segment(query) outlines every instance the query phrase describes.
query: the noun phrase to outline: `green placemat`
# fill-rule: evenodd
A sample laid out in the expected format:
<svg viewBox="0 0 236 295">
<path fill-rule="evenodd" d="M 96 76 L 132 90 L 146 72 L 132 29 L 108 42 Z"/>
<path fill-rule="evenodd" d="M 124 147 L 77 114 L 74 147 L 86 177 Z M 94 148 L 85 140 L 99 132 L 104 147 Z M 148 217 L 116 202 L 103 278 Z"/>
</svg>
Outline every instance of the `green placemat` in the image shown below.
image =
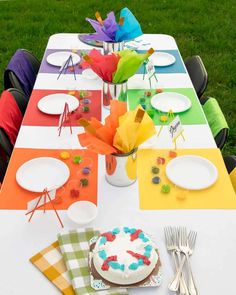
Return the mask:
<svg viewBox="0 0 236 295">
<path fill-rule="evenodd" d="M 90 272 L 88 264 L 89 240 L 93 237 L 99 235 L 99 232 L 90 228 L 87 229 L 74 230 L 59 234 L 58 236 L 58 240 L 61 252 L 67 268 L 72 285 L 76 295 L 87 295 L 94 294 L 111 295 L 115 295 L 128 294 L 125 288 L 112 288 L 108 290 L 96 291 L 90 286 Z"/>
<path fill-rule="evenodd" d="M 182 94 L 186 96 L 191 100 L 192 106 L 189 110 L 185 111 L 186 112 L 179 113 L 180 118 L 183 125 L 206 124 L 207 124 L 202 108 L 194 91 L 192 88 L 166 88 L 162 90 L 164 91 L 162 92 L 176 92 Z M 160 121 L 160 116 L 165 114 L 152 108 L 150 101 L 152 96 L 156 94 L 155 90 L 135 89 L 131 89 L 129 90 L 128 91 L 128 99 L 129 107 L 131 110 L 135 109 L 138 104 L 142 104 L 140 102 L 140 98 L 144 97 L 144 92 L 147 91 L 151 91 L 152 95 L 150 96 L 145 96 L 145 100 L 146 110 L 150 110 L 150 109 L 154 111 L 154 115 L 153 118 L 155 125 L 163 125 L 163 122 Z M 166 123 L 167 125 L 170 121 Z"/>
</svg>

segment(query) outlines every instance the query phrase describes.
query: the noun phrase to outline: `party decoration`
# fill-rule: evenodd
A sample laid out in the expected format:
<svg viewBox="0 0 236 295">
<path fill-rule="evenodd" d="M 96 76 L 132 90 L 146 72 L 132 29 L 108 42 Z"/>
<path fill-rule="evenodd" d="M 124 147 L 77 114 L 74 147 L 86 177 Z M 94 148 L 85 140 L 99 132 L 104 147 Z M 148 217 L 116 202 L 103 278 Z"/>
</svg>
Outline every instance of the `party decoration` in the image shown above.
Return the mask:
<svg viewBox="0 0 236 295">
<path fill-rule="evenodd" d="M 135 17 L 129 9 L 126 7 L 121 10 L 120 15 L 119 21 L 117 23 L 114 12 L 112 11 L 108 13 L 106 18 L 103 20 L 98 10 L 95 14 L 96 20 L 91 19 L 86 17 L 86 19 L 92 26 L 97 33 L 92 34 L 87 37 L 88 40 L 95 40 L 113 42 L 119 42 L 133 39 L 143 34 L 139 23 Z"/>
<path fill-rule="evenodd" d="M 115 153 L 128 153 L 132 151 L 145 141 L 156 133 L 155 127 L 152 120 L 144 110 L 139 105 L 135 110 L 127 112 L 127 104 L 124 102 L 113 100 L 111 103 L 110 115 L 105 119 L 105 123 L 104 125 L 93 117 L 90 121 L 83 119 L 79 120 L 80 125 L 84 127 L 86 133 L 78 135 L 80 144 L 97 153 L 108 155 Z"/>
<path fill-rule="evenodd" d="M 154 51 L 151 47 L 146 53 L 140 54 L 134 51 L 128 49 L 120 51 L 106 55 L 101 54 L 98 50 L 95 49 L 91 50 L 89 54 L 83 54 L 83 61 L 80 65 L 84 68 L 90 67 L 103 81 L 107 82 L 118 83 L 122 83 L 126 81 L 135 74 L 142 64 Z"/>
</svg>

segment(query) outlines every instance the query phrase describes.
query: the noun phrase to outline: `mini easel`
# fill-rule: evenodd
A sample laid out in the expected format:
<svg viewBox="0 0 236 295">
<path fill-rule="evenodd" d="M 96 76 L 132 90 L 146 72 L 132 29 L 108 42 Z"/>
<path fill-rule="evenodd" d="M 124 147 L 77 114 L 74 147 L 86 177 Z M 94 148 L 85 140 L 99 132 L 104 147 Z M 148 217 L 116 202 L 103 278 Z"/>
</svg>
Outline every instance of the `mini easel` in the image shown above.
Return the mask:
<svg viewBox="0 0 236 295">
<path fill-rule="evenodd" d="M 179 133 L 181 134 L 179 134 L 174 138 L 173 142 L 175 146 L 175 149 L 177 149 L 177 145 L 176 142 L 179 136 L 181 136 L 184 141 L 185 141 L 185 138 L 183 134 L 183 130 Z"/>
<path fill-rule="evenodd" d="M 158 81 L 158 80 L 156 76 L 155 69 L 154 65 L 153 64 L 150 60 L 146 59 L 148 60 L 144 61 L 144 65 L 143 80 L 145 79 L 145 75 L 148 74 L 148 77 L 150 89 L 152 88 L 151 78 L 152 79 L 154 77 L 157 83 Z"/>
<path fill-rule="evenodd" d="M 66 74 L 67 69 L 69 66 L 71 61 L 71 63 L 73 70 L 74 78 L 76 81 L 75 68 L 73 63 L 73 59 L 71 53 L 69 57 L 65 62 L 64 62 L 59 71 L 59 76 L 58 74 L 57 80 L 59 79 L 64 69 L 64 74 Z"/>
<path fill-rule="evenodd" d="M 64 227 L 64 226 L 60 218 L 56 209 L 55 208 L 51 198 L 48 190 L 46 187 L 43 191 L 43 193 L 39 198 L 33 210 L 30 211 L 25 214 L 26 215 L 31 214 L 30 218 L 29 218 L 28 222 L 30 222 L 36 210 L 43 206 L 44 213 L 46 212 L 46 208 L 47 198 L 51 204 L 54 211 L 62 227 Z M 41 205 L 39 205 L 42 198 L 44 198 L 43 204 Z"/>
<path fill-rule="evenodd" d="M 58 136 L 62 135 L 61 134 L 61 130 L 63 126 L 66 127 L 64 126 L 67 120 L 69 121 L 69 125 L 71 134 L 72 134 L 71 117 L 71 112 L 70 114 L 68 103 L 65 103 L 65 106 L 63 112 L 60 116 L 59 121 L 59 126 L 58 128 L 59 132 Z"/>
<path fill-rule="evenodd" d="M 165 123 L 168 122 L 169 119 L 172 120 L 175 118 L 174 114 L 172 110 L 169 110 L 166 116 L 166 120 Z M 163 124 L 157 134 L 158 137 L 163 129 L 164 125 L 164 124 Z"/>
</svg>

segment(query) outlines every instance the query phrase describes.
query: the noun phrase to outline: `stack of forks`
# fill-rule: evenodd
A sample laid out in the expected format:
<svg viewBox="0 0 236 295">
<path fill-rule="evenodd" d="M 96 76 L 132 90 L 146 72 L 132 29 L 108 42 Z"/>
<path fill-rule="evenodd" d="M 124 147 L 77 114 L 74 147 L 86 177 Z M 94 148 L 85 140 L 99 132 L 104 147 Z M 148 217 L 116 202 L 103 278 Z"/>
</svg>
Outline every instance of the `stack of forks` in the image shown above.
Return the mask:
<svg viewBox="0 0 236 295">
<path fill-rule="evenodd" d="M 168 286 L 169 290 L 173 291 L 180 295 L 198 295 L 197 289 L 194 280 L 189 258 L 193 253 L 196 241 L 197 233 L 191 230 L 188 235 L 186 227 L 169 227 L 164 228 L 165 237 L 167 250 L 172 255 L 174 263 L 175 269 L 175 275 L 174 277 Z M 186 279 L 186 272 L 187 274 L 187 282 Z"/>
</svg>

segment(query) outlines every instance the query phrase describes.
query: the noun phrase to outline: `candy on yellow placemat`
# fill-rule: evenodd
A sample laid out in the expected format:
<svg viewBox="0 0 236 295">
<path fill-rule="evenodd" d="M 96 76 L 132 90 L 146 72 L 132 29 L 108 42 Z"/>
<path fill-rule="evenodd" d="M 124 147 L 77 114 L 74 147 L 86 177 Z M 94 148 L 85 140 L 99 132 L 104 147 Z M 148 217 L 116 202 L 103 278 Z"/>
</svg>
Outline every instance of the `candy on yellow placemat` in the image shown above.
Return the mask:
<svg viewBox="0 0 236 295">
<path fill-rule="evenodd" d="M 161 190 L 161 192 L 166 194 L 170 192 L 171 189 L 169 185 L 165 184 L 167 185 L 162 185 Z"/>
<path fill-rule="evenodd" d="M 60 155 L 61 159 L 65 160 L 70 158 L 70 153 L 66 151 L 64 151 L 60 153 Z"/>
<path fill-rule="evenodd" d="M 180 200 L 181 201 L 185 200 L 187 195 L 186 193 L 182 192 L 176 194 L 176 199 Z"/>
<path fill-rule="evenodd" d="M 169 156 L 170 158 L 174 158 L 177 157 L 177 153 L 174 151 L 169 151 Z"/>
</svg>

